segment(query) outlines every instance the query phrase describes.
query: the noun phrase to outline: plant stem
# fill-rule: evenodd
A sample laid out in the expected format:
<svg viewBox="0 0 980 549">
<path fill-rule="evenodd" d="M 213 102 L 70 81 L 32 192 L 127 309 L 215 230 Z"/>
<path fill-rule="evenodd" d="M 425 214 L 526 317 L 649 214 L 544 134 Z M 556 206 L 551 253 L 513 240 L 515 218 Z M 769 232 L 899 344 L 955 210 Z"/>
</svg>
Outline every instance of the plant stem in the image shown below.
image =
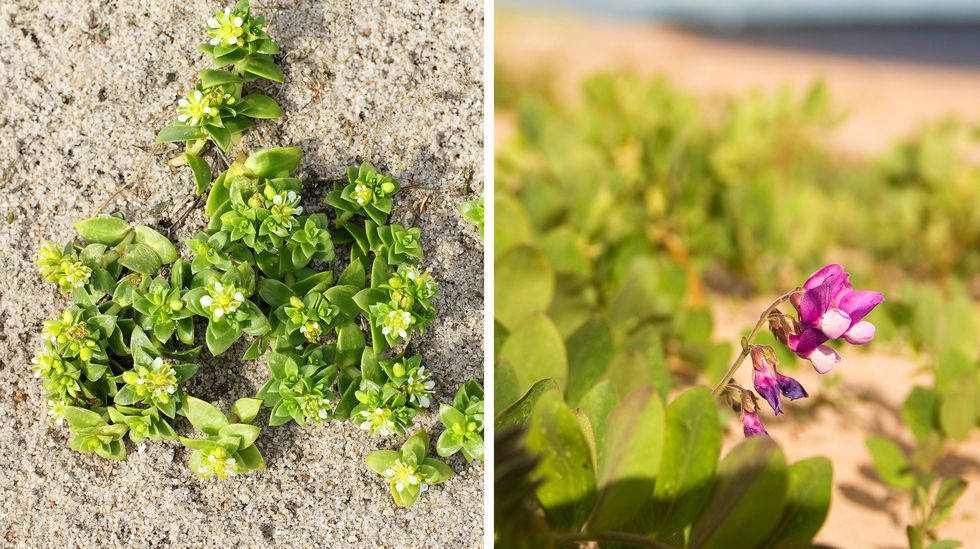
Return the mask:
<svg viewBox="0 0 980 549">
<path fill-rule="evenodd" d="M 560 546 L 575 542 L 607 542 L 618 543 L 630 546 L 636 547 L 660 549 L 671 549 L 671 546 L 656 541 L 648 537 L 642 535 L 623 532 L 608 531 L 604 532 L 577 532 L 564 534 L 556 536 L 555 541 Z"/>
<path fill-rule="evenodd" d="M 719 382 L 715 386 L 712 391 L 712 396 L 717 397 L 720 393 L 722 389 L 735 374 L 745 359 L 750 353 L 752 342 L 764 324 L 767 322 L 769 314 L 773 311 L 780 305 L 789 299 L 795 291 L 795 290 L 782 295 L 773 302 L 765 309 L 748 337 L 742 339 L 742 351 Z"/>
</svg>

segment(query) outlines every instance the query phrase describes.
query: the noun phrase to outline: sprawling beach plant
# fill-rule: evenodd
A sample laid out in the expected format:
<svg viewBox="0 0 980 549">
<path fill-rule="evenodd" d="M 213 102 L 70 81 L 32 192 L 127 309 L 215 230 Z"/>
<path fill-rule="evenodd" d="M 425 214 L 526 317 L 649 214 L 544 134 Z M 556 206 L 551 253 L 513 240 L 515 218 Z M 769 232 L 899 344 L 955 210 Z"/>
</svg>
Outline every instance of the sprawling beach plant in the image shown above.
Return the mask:
<svg viewBox="0 0 980 549">
<path fill-rule="evenodd" d="M 208 225 L 187 241 L 183 259 L 172 241 L 152 228 L 128 223 L 121 215 L 87 219 L 75 224 L 81 242 L 43 243 L 36 258 L 41 275 L 70 297 L 71 305 L 55 318 L 44 322 L 41 346 L 31 363 L 37 377 L 43 378 L 49 417 L 56 425 L 69 424 L 73 434 L 71 449 L 112 459 L 126 458 L 125 435 L 134 443 L 175 439 L 191 450 L 190 468 L 198 477 L 225 479 L 266 467 L 256 442 L 261 433 L 259 413 L 268 408 L 268 427 L 294 422 L 303 426 L 347 418 L 376 436 L 403 435 L 413 428 L 415 415 L 433 406 L 435 381 L 419 355 L 406 352 L 408 343 L 434 320 L 437 283 L 422 265 L 421 229 L 388 222 L 399 182 L 366 163 L 348 170 L 348 183 L 339 182 L 325 200 L 333 211 L 307 212 L 302 205 L 303 182 L 294 175 L 303 155 L 299 148 L 275 147 L 239 155 L 212 180 L 209 166 L 196 156 L 209 138 L 226 151 L 251 118 L 278 116 L 278 107 L 267 96 L 241 94 L 243 84 L 260 77 L 282 82 L 282 74 L 271 58 L 278 50 L 244 0 L 207 21 L 208 42 L 201 48 L 212 56 L 215 70 L 204 71 L 201 83 L 180 106 L 178 122 L 163 131 L 157 141 L 187 141 L 184 158 L 194 170 L 201 192 L 210 188 L 204 210 Z M 237 399 L 228 414 L 189 393 L 188 384 L 199 368 L 197 361 L 205 347 L 212 357 L 229 353 L 242 338 L 251 340 L 241 357 L 246 360 L 265 358 L 270 375 L 255 397 Z M 400 455 L 390 459 L 383 450 L 367 461 L 389 480 L 397 505 L 409 507 L 427 486 L 441 483 L 452 474 L 446 464 L 428 457 L 429 435 L 423 429 L 408 439 Z M 185 416 L 201 437 L 179 436 L 173 421 Z M 469 459 L 477 457 L 473 441 L 466 443 Z M 465 412 L 475 418 L 475 404 L 468 404 Z M 467 389 L 476 400 L 475 381 Z M 336 278 L 332 267 L 344 267 Z"/>
</svg>

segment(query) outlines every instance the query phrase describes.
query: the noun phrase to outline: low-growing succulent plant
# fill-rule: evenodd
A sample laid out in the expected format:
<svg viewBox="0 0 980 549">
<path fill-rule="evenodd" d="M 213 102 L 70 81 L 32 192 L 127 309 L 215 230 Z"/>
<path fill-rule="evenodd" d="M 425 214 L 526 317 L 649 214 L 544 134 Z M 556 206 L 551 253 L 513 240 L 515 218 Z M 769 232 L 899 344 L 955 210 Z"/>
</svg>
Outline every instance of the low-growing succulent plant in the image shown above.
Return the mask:
<svg viewBox="0 0 980 549">
<path fill-rule="evenodd" d="M 279 53 L 279 47 L 266 32 L 264 17 L 251 15 L 248 0 L 241 0 L 235 5 L 218 12 L 205 23 L 207 41 L 198 48 L 211 56 L 213 68 L 199 72 L 200 82 L 178 101 L 176 121 L 159 132 L 156 143 L 185 143 L 185 153 L 173 160 L 173 164 L 188 164 L 194 175 L 199 193 L 203 193 L 211 180 L 211 168 L 200 155 L 208 141 L 214 142 L 221 150 L 227 152 L 240 141 L 243 132 L 254 125 L 255 119 L 276 119 L 282 117 L 281 109 L 274 99 L 261 93 L 244 94 L 244 85 L 260 77 L 278 83 L 284 82 L 284 75 L 272 56 Z"/>
<path fill-rule="evenodd" d="M 440 405 L 439 415 L 445 429 L 437 441 L 436 446 L 437 453 L 442 457 L 448 457 L 460 451 L 467 461 L 482 460 L 484 456 L 484 414 L 483 389 L 475 380 L 471 379 L 457 390 L 452 406 L 445 404 Z"/>
<path fill-rule="evenodd" d="M 480 239 L 484 240 L 484 198 L 482 192 L 479 197 L 473 200 L 461 202 L 457 208 L 461 216 L 469 223 L 477 227 L 479 231 Z"/>
<path fill-rule="evenodd" d="M 262 408 L 269 409 L 268 426 L 293 422 L 305 426 L 333 420 L 350 420 L 377 435 L 405 434 L 417 413 L 431 406 L 435 384 L 418 355 L 406 357 L 390 349 L 424 330 L 434 319 L 436 286 L 431 274 L 418 266 L 423 256 L 419 229 L 386 224 L 399 183 L 366 163 L 347 171 L 348 185 L 338 185 L 326 198 L 334 213 L 303 211 L 302 181 L 293 175 L 303 157 L 299 148 L 281 147 L 241 154 L 213 179 L 209 164 L 198 156 L 208 139 L 227 151 L 255 118 L 278 118 L 280 109 L 269 96 L 242 93 L 245 84 L 260 77 L 281 83 L 284 76 L 271 57 L 280 50 L 264 30 L 264 18 L 253 16 L 245 0 L 207 20 L 207 42 L 200 47 L 212 57 L 213 67 L 178 105 L 177 122 L 162 130 L 156 141 L 187 143 L 181 160 L 191 167 L 200 193 L 210 187 L 204 211 L 208 225 L 187 242 L 189 261 L 183 260 L 171 240 L 150 227 L 130 224 L 121 215 L 96 217 L 75 224 L 82 241 L 64 244 L 42 243 L 37 260 L 40 274 L 72 299 L 69 309 L 43 324 L 42 345 L 30 366 L 44 382 L 47 415 L 58 426 L 67 421 L 74 434 L 70 448 L 112 459 L 126 458 L 125 435 L 134 443 L 175 438 L 191 450 L 190 468 L 197 477 L 225 479 L 266 467 L 255 442 L 262 432 L 255 422 Z M 186 391 L 204 345 L 213 356 L 223 355 L 242 337 L 252 339 L 242 359 L 267 359 L 270 376 L 255 397 L 236 400 L 228 415 Z M 426 457 L 429 436 L 423 430 L 412 437 L 395 459 L 369 458 L 369 464 L 382 462 L 398 505 L 410 506 L 427 485 L 440 483 L 452 474 L 443 463 Z M 339 276 L 323 268 L 337 259 L 334 246 L 349 244 L 348 263 Z M 172 420 L 183 415 L 203 437 L 180 437 Z"/>
<path fill-rule="evenodd" d="M 369 468 L 387 481 L 394 501 L 400 507 L 410 507 L 429 486 L 444 482 L 452 476 L 452 470 L 442 461 L 428 457 L 429 437 L 424 428 L 416 433 L 407 440 L 398 452 L 390 450 L 380 450 L 369 455 L 365 460 Z"/>
</svg>

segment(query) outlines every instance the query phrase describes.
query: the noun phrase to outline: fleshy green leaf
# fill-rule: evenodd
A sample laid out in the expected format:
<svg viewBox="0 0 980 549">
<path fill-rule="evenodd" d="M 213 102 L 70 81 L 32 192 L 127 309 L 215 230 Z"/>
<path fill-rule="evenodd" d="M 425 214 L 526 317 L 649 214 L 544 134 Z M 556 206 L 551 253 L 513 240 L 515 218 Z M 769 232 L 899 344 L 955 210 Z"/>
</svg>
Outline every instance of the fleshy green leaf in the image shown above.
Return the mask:
<svg viewBox="0 0 980 549">
<path fill-rule="evenodd" d="M 642 508 L 653 491 L 659 470 L 664 442 L 664 409 L 659 397 L 652 388 L 647 387 L 628 395 L 611 414 L 606 429 L 605 450 L 599 462 L 598 479 L 598 491 L 595 506 L 586 527 L 588 531 L 599 532 L 612 529 L 631 519 L 634 514 Z"/>
<path fill-rule="evenodd" d="M 187 418 L 195 428 L 204 433 L 210 435 L 218 435 L 221 429 L 229 424 L 227 418 L 214 406 L 202 400 L 192 396 L 187 396 L 185 401 L 184 408 Z"/>
<path fill-rule="evenodd" d="M 784 507 L 787 485 L 787 471 L 784 455 L 771 439 L 762 436 L 748 438 L 730 451 L 720 463 L 711 499 L 691 530 L 689 548 L 727 549 L 733 547 L 754 547 L 768 537 L 779 521 Z"/>
</svg>

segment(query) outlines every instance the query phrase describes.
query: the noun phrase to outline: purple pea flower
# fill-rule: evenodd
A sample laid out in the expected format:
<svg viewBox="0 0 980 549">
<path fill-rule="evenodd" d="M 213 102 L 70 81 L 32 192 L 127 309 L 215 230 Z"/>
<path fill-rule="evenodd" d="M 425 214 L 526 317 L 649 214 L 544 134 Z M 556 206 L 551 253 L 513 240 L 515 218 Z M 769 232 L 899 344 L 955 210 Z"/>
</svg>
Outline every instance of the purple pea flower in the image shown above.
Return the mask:
<svg viewBox="0 0 980 549">
<path fill-rule="evenodd" d="M 742 418 L 743 432 L 746 437 L 755 436 L 770 436 L 756 413 L 743 409 L 742 414 Z"/>
<path fill-rule="evenodd" d="M 807 397 L 807 393 L 800 383 L 791 377 L 783 375 L 777 371 L 775 357 L 770 348 L 762 347 L 753 347 L 751 353 L 753 364 L 753 379 L 756 392 L 768 402 L 776 415 L 782 413 L 780 394 L 791 400 Z"/>
<path fill-rule="evenodd" d="M 885 299 L 879 292 L 854 290 L 849 281 L 849 274 L 838 264 L 832 264 L 822 268 L 809 277 L 803 287 L 803 293 L 792 301 L 799 313 L 801 332 L 797 335 L 788 336 L 788 343 L 791 349 L 801 357 L 810 359 L 815 369 L 821 374 L 829 372 L 840 360 L 840 356 L 835 350 L 823 344 L 828 340 L 842 338 L 855 345 L 867 343 L 875 337 L 875 326 L 862 319 Z"/>
<path fill-rule="evenodd" d="M 750 350 L 753 362 L 753 381 L 756 392 L 761 396 L 769 403 L 773 410 L 775 415 L 782 413 L 780 401 L 780 389 L 773 370 L 766 360 L 764 350 L 760 347 L 754 347 Z"/>
</svg>

